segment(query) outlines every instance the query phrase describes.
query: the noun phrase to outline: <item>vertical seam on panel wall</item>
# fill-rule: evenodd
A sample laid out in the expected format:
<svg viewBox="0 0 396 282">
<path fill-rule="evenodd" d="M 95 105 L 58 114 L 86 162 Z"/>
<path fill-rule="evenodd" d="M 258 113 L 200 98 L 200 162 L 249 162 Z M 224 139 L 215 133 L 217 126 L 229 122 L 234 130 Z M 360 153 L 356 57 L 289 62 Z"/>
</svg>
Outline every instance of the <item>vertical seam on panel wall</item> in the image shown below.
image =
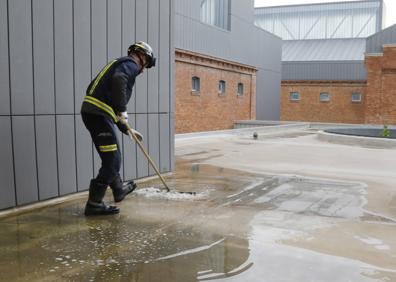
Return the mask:
<svg viewBox="0 0 396 282">
<path fill-rule="evenodd" d="M 76 99 L 75 94 L 75 37 L 74 26 L 75 28 L 74 21 L 74 0 L 72 0 L 72 62 L 73 88 L 73 109 L 74 135 L 74 144 L 75 148 L 74 150 L 75 154 L 75 158 L 76 178 L 76 193 L 79 189 L 78 188 L 79 183 L 78 182 L 78 173 L 77 146 L 77 117 L 75 109 L 75 104 L 76 106 L 75 99 Z"/>
<path fill-rule="evenodd" d="M 136 142 L 133 142 L 135 146 L 135 175 L 137 179 L 138 177 L 138 147 Z M 135 121 L 134 125 L 136 129 L 137 127 L 137 106 L 136 108 L 137 101 L 136 96 L 137 98 L 136 86 L 135 84 L 134 89 L 135 94 L 134 96 L 135 104 L 134 102 L 135 112 Z M 135 14 L 134 19 L 135 23 L 134 28 L 135 28 L 134 37 L 134 42 L 136 42 L 137 30 L 136 26 L 137 20 L 137 0 L 134 0 L 135 4 Z"/>
<path fill-rule="evenodd" d="M 90 78 L 92 81 L 93 77 L 93 43 L 92 45 L 93 39 L 93 32 L 92 25 L 93 27 L 92 20 L 93 22 L 92 11 L 92 1 L 94 0 L 90 0 L 90 47 L 91 51 L 90 54 L 91 58 L 90 65 Z M 91 144 L 92 166 L 92 175 L 94 178 L 95 172 L 95 162 L 94 145 L 92 140 Z M 77 155 L 76 157 L 76 162 L 77 160 Z M 77 170 L 77 166 L 76 164 L 76 168 Z"/>
<path fill-rule="evenodd" d="M 161 80 L 160 82 L 161 63 L 159 63 L 157 74 L 158 83 L 157 84 L 157 101 L 158 99 L 157 110 L 158 130 L 158 142 L 159 140 L 158 147 L 158 164 L 160 171 L 161 169 L 161 146 L 160 121 L 160 86 Z M 157 53 L 158 51 L 158 58 L 161 48 L 161 2 L 162 1 L 158 0 L 158 48 Z"/>
<path fill-rule="evenodd" d="M 171 133 L 171 109 L 172 81 L 172 70 L 171 72 L 173 62 L 171 61 L 172 57 L 172 50 L 171 33 L 173 32 L 172 27 L 172 1 L 174 0 L 169 0 L 169 35 L 168 33 L 169 39 L 169 64 L 168 68 L 169 78 L 169 95 L 168 99 L 169 99 L 168 105 L 168 109 L 169 121 L 168 120 L 169 128 L 169 137 L 168 135 L 169 141 L 169 165 L 168 170 L 170 171 L 172 159 L 171 153 L 172 141 L 171 143 L 172 138 Z"/>
<path fill-rule="evenodd" d="M 161 70 L 161 62 L 160 64 L 158 59 L 157 79 L 158 80 L 157 85 L 157 116 L 158 126 L 157 128 L 158 132 L 157 131 L 158 137 L 158 166 L 161 172 L 161 134 L 160 125 L 161 127 L 159 111 L 160 113 L 160 85 L 161 79 L 160 81 L 161 74 L 160 76 Z M 162 1 L 158 0 L 158 45 L 157 55 L 159 58 L 159 54 L 161 49 L 161 2 Z"/>
<path fill-rule="evenodd" d="M 38 167 L 37 140 L 37 132 L 36 117 L 36 113 L 35 92 L 35 70 L 34 63 L 35 65 L 34 54 L 34 37 L 33 6 L 33 0 L 31 0 L 31 43 L 32 51 L 31 49 L 32 57 L 32 82 L 33 104 L 33 119 L 34 127 L 33 125 L 34 135 L 35 159 L 36 168 L 36 172 L 37 192 L 38 200 L 40 200 L 40 193 L 39 172 Z"/>
<path fill-rule="evenodd" d="M 134 32 L 134 42 L 136 42 L 137 32 L 136 24 L 137 22 L 136 17 L 137 19 L 137 0 L 133 0 L 135 5 L 134 14 L 135 12 L 134 19 L 135 23 L 134 26 L 135 31 Z M 136 84 L 133 90 L 135 95 L 134 96 L 134 112 L 136 115 L 137 109 L 136 105 L 137 103 L 137 99 Z M 136 144 L 136 148 L 137 150 L 137 146 Z M 136 125 L 135 126 L 136 128 Z M 136 172 L 137 174 L 137 171 Z"/>
<path fill-rule="evenodd" d="M 109 27 L 107 26 L 109 25 L 108 20 L 108 1 L 110 0 L 106 0 L 106 6 L 105 10 L 106 16 L 105 14 L 106 24 L 106 34 L 105 32 L 106 38 L 106 61 L 105 63 L 106 65 L 109 60 L 108 50 L 109 48 L 108 32 Z"/>
<path fill-rule="evenodd" d="M 123 57 L 123 48 L 124 44 L 123 31 L 123 8 L 124 0 L 120 0 L 121 2 L 121 8 L 120 6 L 121 13 L 120 11 L 121 19 L 121 57 Z M 121 145 L 123 154 L 122 155 L 122 170 L 124 180 L 126 178 L 125 167 L 125 150 L 124 137 L 122 133 L 121 135 Z"/>
<path fill-rule="evenodd" d="M 56 53 L 55 42 L 55 0 L 52 1 L 53 22 L 53 51 L 53 71 L 54 85 L 53 89 L 54 93 L 54 108 L 55 116 L 54 114 L 55 122 L 55 136 L 56 156 L 56 168 L 57 174 L 58 196 L 60 196 L 60 189 L 59 168 L 59 160 L 58 151 L 59 153 L 58 146 L 58 130 L 57 121 L 56 92 L 56 69 L 55 65 L 56 57 L 55 51 Z"/>
<path fill-rule="evenodd" d="M 146 72 L 146 89 L 147 93 L 146 98 L 146 120 L 147 140 L 147 144 L 148 152 L 150 152 L 150 142 L 149 123 L 149 113 L 148 115 L 149 109 L 149 94 L 150 96 L 149 89 L 149 79 L 150 77 L 148 72 Z M 146 33 L 147 43 L 149 40 L 149 35 L 150 23 L 149 12 L 150 4 L 151 0 L 147 0 L 146 9 L 146 16 L 147 26 Z M 150 166 L 148 160 L 147 162 L 147 172 L 149 176 L 150 174 Z"/>
<path fill-rule="evenodd" d="M 14 189 L 14 193 L 15 201 L 14 205 L 18 205 L 18 199 L 16 187 L 16 182 L 15 161 L 15 155 L 14 142 L 13 131 L 12 110 L 12 106 L 11 93 L 12 89 L 11 84 L 11 77 L 10 46 L 10 32 L 9 11 L 9 0 L 6 1 L 7 7 L 7 31 L 8 51 L 8 57 L 9 87 L 9 95 L 10 101 L 9 99 L 10 113 L 10 119 L 11 139 L 12 159 L 13 171 Z"/>
</svg>

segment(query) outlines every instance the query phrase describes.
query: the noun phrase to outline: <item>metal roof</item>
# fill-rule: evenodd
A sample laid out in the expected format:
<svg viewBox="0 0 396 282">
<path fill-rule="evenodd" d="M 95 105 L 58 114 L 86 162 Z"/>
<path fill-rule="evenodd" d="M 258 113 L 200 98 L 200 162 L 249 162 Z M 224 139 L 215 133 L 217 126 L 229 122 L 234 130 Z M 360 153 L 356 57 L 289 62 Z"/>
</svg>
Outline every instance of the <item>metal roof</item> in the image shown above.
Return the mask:
<svg viewBox="0 0 396 282">
<path fill-rule="evenodd" d="M 322 3 L 293 5 L 255 8 L 254 12 L 255 16 L 255 25 L 279 36 L 285 40 L 333 39 L 340 38 L 365 38 L 381 30 L 382 26 L 384 5 L 382 0 L 368 0 L 364 1 L 344 2 Z"/>
<path fill-rule="evenodd" d="M 366 39 L 362 38 L 357 38 L 353 39 L 342 39 L 298 40 L 283 41 L 282 50 L 282 62 L 293 61 L 363 61 L 366 45 Z"/>
<path fill-rule="evenodd" d="M 340 9 L 338 5 L 346 5 L 355 7 L 359 7 L 363 4 L 368 3 L 382 3 L 385 1 L 383 0 L 362 0 L 360 1 L 340 1 L 334 2 L 312 3 L 299 4 L 281 5 L 270 5 L 259 7 L 255 7 L 255 13 L 262 13 L 266 11 L 271 11 L 271 9 L 285 9 L 283 10 L 292 9 L 297 9 L 301 8 L 304 12 L 308 9 L 306 8 L 311 8 L 315 10 L 332 9 Z"/>
</svg>

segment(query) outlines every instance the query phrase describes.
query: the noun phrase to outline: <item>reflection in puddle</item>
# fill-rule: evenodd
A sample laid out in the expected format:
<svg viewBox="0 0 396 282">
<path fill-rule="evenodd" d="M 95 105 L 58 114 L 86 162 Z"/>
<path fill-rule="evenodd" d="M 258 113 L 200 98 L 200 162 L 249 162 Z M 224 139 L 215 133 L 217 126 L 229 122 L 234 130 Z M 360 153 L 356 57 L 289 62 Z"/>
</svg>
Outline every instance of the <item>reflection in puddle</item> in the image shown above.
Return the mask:
<svg viewBox="0 0 396 282">
<path fill-rule="evenodd" d="M 332 279 L 334 272 L 349 281 L 378 281 L 367 277 L 388 271 L 352 260 L 318 253 L 282 244 L 285 240 L 302 238 L 317 228 L 327 227 L 339 222 L 364 216 L 365 187 L 359 184 L 320 181 L 292 176 L 286 177 L 256 175 L 180 160 L 175 174 L 167 178 L 168 185 L 178 191 L 196 191 L 198 196 L 189 198 L 149 197 L 151 187 L 160 187 L 160 180 L 153 180 L 145 183 L 121 204 L 121 215 L 110 217 L 84 218 L 83 214 L 84 200 L 76 201 L 18 216 L 0 220 L 0 281 L 196 281 L 214 280 L 239 281 L 289 281 L 285 269 L 297 281 L 344 281 Z M 369 239 L 358 237 L 360 241 Z"/>
</svg>

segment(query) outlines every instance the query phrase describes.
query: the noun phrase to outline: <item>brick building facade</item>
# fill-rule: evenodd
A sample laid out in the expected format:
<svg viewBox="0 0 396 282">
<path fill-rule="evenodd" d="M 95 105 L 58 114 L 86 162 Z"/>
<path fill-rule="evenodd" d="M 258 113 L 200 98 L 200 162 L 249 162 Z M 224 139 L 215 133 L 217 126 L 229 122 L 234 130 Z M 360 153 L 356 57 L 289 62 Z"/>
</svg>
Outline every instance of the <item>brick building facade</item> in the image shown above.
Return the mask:
<svg viewBox="0 0 396 282">
<path fill-rule="evenodd" d="M 364 116 L 366 89 L 366 82 L 344 81 L 282 81 L 281 106 L 281 120 L 288 121 L 302 121 L 323 122 L 346 123 L 364 123 Z M 300 97 L 294 100 L 290 97 L 291 93 L 298 93 Z M 360 101 L 352 100 L 353 95 L 360 94 Z M 321 93 L 327 93 L 329 98 L 321 100 Z"/>
<path fill-rule="evenodd" d="M 365 67 L 367 71 L 367 81 L 282 81 L 281 94 L 281 120 L 286 121 L 305 121 L 324 122 L 347 123 L 388 124 L 396 124 L 396 45 L 389 44 L 383 46 L 383 53 L 375 54 L 366 54 L 365 59 Z M 329 101 L 320 101 L 321 93 L 329 93 Z M 352 100 L 353 94 L 361 94 L 361 101 Z"/>
<path fill-rule="evenodd" d="M 182 133 L 228 129 L 233 128 L 234 120 L 254 120 L 256 116 L 256 69 L 253 67 L 200 54 L 180 49 L 176 49 L 176 68 L 175 80 L 176 89 L 175 102 L 176 100 L 175 121 L 176 133 Z M 193 77 L 195 81 L 193 86 Z"/>
<path fill-rule="evenodd" d="M 383 46 L 383 53 L 377 54 L 366 55 L 365 64 L 368 73 L 367 86 L 367 96 L 365 110 L 365 123 L 388 124 L 396 124 L 396 44 L 387 44 Z"/>
</svg>

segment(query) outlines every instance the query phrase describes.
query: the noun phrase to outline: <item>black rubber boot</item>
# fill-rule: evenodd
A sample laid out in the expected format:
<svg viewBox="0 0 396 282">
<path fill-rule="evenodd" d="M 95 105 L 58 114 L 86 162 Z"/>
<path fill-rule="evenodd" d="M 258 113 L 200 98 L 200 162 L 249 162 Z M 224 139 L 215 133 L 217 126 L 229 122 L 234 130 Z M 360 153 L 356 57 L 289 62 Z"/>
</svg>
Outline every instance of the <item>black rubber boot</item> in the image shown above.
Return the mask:
<svg viewBox="0 0 396 282">
<path fill-rule="evenodd" d="M 106 215 L 117 214 L 120 212 L 119 208 L 118 208 L 114 206 L 108 206 L 104 204 L 103 199 L 108 185 L 97 182 L 96 179 L 92 179 L 90 183 L 89 192 L 89 198 L 86 204 L 85 211 L 85 215 L 87 216 L 100 215 Z"/>
<path fill-rule="evenodd" d="M 117 176 L 110 185 L 111 188 L 113 193 L 114 201 L 116 202 L 120 202 L 130 193 L 137 187 L 134 181 L 130 181 L 123 183 L 120 176 Z"/>
</svg>

